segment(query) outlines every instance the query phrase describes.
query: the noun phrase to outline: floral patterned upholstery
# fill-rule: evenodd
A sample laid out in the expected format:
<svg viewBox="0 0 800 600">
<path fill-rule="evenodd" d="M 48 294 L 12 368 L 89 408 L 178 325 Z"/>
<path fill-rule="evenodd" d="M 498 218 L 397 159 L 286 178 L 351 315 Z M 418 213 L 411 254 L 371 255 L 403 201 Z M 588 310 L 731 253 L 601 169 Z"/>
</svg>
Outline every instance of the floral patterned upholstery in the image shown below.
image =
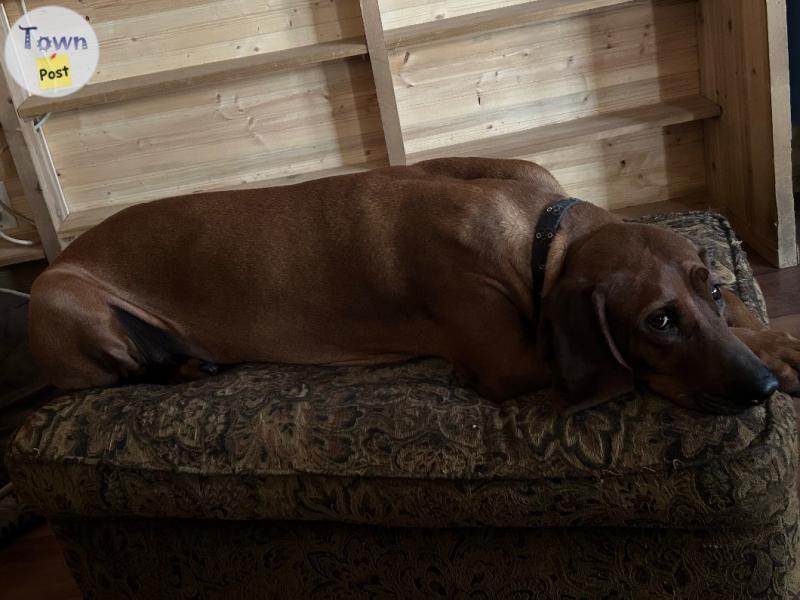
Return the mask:
<svg viewBox="0 0 800 600">
<path fill-rule="evenodd" d="M 646 597 L 699 594 L 715 597 L 787 597 L 796 590 L 797 504 L 793 491 L 797 449 L 792 402 L 778 393 L 765 405 L 738 416 L 710 416 L 679 409 L 644 390 L 569 417 L 551 414 L 547 390 L 497 406 L 454 384 L 450 366 L 439 360 L 421 360 L 386 366 L 343 368 L 246 364 L 204 381 L 172 387 L 145 385 L 89 391 L 62 398 L 34 413 L 17 432 L 6 459 L 21 498 L 51 518 L 66 548 L 66 556 L 88 597 L 273 597 L 264 590 L 293 590 L 291 597 L 431 597 L 438 589 L 447 596 L 478 591 L 489 597 L 601 596 L 634 586 Z M 725 219 L 709 213 L 688 213 L 647 219 L 679 230 L 707 248 L 717 275 L 765 319 L 763 301 L 743 254 Z"/>
</svg>

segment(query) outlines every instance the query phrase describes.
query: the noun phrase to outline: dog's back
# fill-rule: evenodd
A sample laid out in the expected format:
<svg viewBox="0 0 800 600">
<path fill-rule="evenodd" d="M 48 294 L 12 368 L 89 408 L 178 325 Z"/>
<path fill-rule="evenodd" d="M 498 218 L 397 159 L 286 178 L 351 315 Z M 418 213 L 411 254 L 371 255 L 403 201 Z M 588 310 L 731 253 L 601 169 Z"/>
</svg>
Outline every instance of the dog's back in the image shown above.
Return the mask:
<svg viewBox="0 0 800 600">
<path fill-rule="evenodd" d="M 76 240 L 34 284 L 31 303 L 31 342 L 36 358 L 58 386 L 73 388 L 112 384 L 153 367 L 153 356 L 185 355 L 212 362 L 273 361 L 347 364 L 384 361 L 421 354 L 435 354 L 442 334 L 433 323 L 451 296 L 468 288 L 476 274 L 504 277 L 497 257 L 518 253 L 523 264 L 510 267 L 509 276 L 524 264 L 533 226 L 538 207 L 563 193 L 547 171 L 529 162 L 479 159 L 446 159 L 275 188 L 209 193 L 163 200 L 127 208 Z M 149 331 L 148 340 L 163 340 L 164 349 L 142 348 L 141 331 Z"/>
</svg>

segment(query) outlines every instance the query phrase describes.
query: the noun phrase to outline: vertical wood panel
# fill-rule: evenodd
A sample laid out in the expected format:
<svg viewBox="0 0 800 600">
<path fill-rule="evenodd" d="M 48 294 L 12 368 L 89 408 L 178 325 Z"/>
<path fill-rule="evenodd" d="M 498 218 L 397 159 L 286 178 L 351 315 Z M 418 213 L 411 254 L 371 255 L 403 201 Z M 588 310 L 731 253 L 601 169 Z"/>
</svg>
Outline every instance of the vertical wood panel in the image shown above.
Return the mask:
<svg viewBox="0 0 800 600">
<path fill-rule="evenodd" d="M 406 163 L 406 153 L 395 93 L 391 68 L 385 43 L 380 9 L 377 0 L 362 0 L 361 4 L 364 27 L 373 74 L 389 160 L 391 165 L 402 165 Z"/>
<path fill-rule="evenodd" d="M 706 157 L 712 201 L 715 206 L 726 212 L 742 237 L 773 263 L 783 266 L 797 264 L 790 168 L 790 142 L 787 43 L 784 0 L 701 0 L 699 18 L 702 93 L 722 106 L 722 117 L 706 122 Z"/>
<path fill-rule="evenodd" d="M 4 63 L 0 69 L 0 123 L 7 141 L 28 203 L 32 212 L 45 254 L 49 260 L 53 260 L 62 249 L 62 245 L 56 234 L 56 227 L 67 217 L 67 210 L 61 187 L 45 138 L 41 133 L 34 130 L 32 123 L 23 122 L 17 115 L 15 108 L 28 94 L 7 74 Z M 4 48 L 6 38 L 10 29 L 9 22 L 4 8 L 0 4 L 0 48 Z"/>
<path fill-rule="evenodd" d="M 772 144 L 775 181 L 775 198 L 774 207 L 778 225 L 777 230 L 779 263 L 783 266 L 797 265 L 800 261 L 800 249 L 797 236 L 795 208 L 792 179 L 792 130 L 790 96 L 790 81 L 786 0 L 767 0 L 767 18 L 766 22 L 769 50 L 769 76 L 770 83 L 768 100 L 771 105 L 772 127 Z"/>
<path fill-rule="evenodd" d="M 44 195 L 45 191 L 40 181 L 34 161 L 33 156 L 22 132 L 22 128 L 31 128 L 31 124 L 21 122 L 17 117 L 6 82 L 5 71 L 0 78 L 0 122 L 14 162 L 20 182 L 35 222 L 47 258 L 52 261 L 61 251 L 62 246 L 56 234 L 55 225 L 58 216 L 54 215 Z M 31 131 L 31 135 L 39 135 Z"/>
</svg>

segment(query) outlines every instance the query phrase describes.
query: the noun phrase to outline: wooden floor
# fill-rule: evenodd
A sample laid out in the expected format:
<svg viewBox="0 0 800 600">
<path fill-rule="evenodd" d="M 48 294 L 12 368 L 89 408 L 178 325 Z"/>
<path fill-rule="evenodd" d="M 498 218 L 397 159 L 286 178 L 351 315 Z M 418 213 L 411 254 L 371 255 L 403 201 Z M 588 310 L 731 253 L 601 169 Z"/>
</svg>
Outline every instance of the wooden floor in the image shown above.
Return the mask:
<svg viewBox="0 0 800 600">
<path fill-rule="evenodd" d="M 56 540 L 48 526 L 43 525 L 18 539 L 10 546 L 0 551 L 0 597 L 16 600 L 80 600 L 82 597 L 68 570 Z"/>
<path fill-rule="evenodd" d="M 779 270 L 769 266 L 755 252 L 748 252 L 750 262 L 759 284 L 763 291 L 765 298 L 772 328 L 785 331 L 796 337 L 800 338 L 800 267 Z"/>
<path fill-rule="evenodd" d="M 17 600 L 78 600 L 81 596 L 68 571 L 56 542 L 49 528 L 43 525 L 19 539 L 12 545 L 0 551 L 0 588 L 2 597 Z M 754 253 L 750 252 L 751 263 L 765 295 L 772 326 L 800 337 L 800 267 L 778 270 L 770 267 Z M 800 415 L 800 398 L 795 406 Z"/>
</svg>

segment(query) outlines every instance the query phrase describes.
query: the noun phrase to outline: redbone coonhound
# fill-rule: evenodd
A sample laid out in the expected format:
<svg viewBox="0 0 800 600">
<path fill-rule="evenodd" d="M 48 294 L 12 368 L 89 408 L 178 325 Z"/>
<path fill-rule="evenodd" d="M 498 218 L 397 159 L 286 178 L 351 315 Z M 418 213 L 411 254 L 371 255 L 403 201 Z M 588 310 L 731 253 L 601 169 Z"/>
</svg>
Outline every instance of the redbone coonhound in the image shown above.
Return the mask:
<svg viewBox="0 0 800 600">
<path fill-rule="evenodd" d="M 732 293 L 719 288 L 697 248 L 682 235 L 654 226 L 627 223 L 597 206 L 582 202 L 565 211 L 546 258 L 540 307 L 533 287 L 531 258 L 539 216 L 567 194 L 545 169 L 527 161 L 451 158 L 258 190 L 216 192 L 167 199 L 127 208 L 81 236 L 34 282 L 30 304 L 30 341 L 35 358 L 55 385 L 68 389 L 107 386 L 168 371 L 186 362 L 210 365 L 265 361 L 343 365 L 386 362 L 418 356 L 444 356 L 480 394 L 498 401 L 554 384 L 573 405 L 589 405 L 629 391 L 638 379 L 681 406 L 712 412 L 735 412 L 762 402 L 777 389 L 799 392 L 800 340 L 765 328 Z"/>
</svg>

